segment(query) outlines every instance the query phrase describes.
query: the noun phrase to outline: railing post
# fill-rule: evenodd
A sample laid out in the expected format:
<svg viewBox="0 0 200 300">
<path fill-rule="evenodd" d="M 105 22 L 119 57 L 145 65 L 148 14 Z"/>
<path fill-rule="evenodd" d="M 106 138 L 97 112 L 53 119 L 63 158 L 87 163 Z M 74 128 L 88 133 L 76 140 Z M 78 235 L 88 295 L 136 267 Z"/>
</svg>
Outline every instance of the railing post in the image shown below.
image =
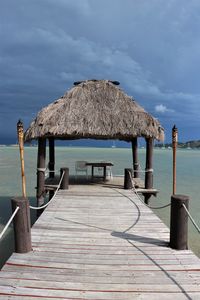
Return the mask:
<svg viewBox="0 0 200 300">
<path fill-rule="evenodd" d="M 174 249 L 181 250 L 189 249 L 188 248 L 188 217 L 187 213 L 184 208 L 183 205 L 184 204 L 188 210 L 189 202 L 189 197 L 185 195 L 172 195 L 171 198 L 171 208 L 170 229 L 170 241 L 169 246 Z"/>
<path fill-rule="evenodd" d="M 64 190 L 69 188 L 69 168 L 61 168 L 60 171 L 60 179 L 64 171 L 64 173 L 63 178 L 61 182 L 60 189 L 63 189 Z"/>
<path fill-rule="evenodd" d="M 31 232 L 30 215 L 30 211 L 29 202 L 27 198 L 23 197 L 18 197 L 20 198 L 15 198 L 11 199 L 12 209 L 13 213 L 18 205 L 19 209 L 13 220 L 14 229 L 15 245 L 15 252 L 18 253 L 26 253 L 32 250 L 31 239 Z"/>
<path fill-rule="evenodd" d="M 127 169 L 124 169 L 124 189 L 131 189 L 133 188 L 132 179 L 133 173 L 133 169 L 129 168 L 125 168 Z"/>
</svg>

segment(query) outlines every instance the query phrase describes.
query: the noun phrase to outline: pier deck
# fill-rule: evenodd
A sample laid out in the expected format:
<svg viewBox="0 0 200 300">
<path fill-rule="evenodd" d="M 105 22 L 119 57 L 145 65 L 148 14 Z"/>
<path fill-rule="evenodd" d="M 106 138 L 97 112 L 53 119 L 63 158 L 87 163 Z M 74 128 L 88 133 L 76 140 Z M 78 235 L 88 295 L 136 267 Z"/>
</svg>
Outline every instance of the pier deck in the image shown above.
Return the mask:
<svg viewBox="0 0 200 300">
<path fill-rule="evenodd" d="M 72 185 L 69 190 L 59 191 L 55 199 L 46 209 L 32 228 L 32 237 L 33 251 L 26 254 L 13 254 L 7 262 L 0 273 L 0 299 L 8 300 L 27 299 L 72 299 L 76 300 L 85 299 L 95 300 L 170 299 L 200 299 L 200 260 L 190 250 L 182 251 L 171 250 L 168 246 L 169 230 L 152 211 L 141 203 L 132 191 L 104 185 Z"/>
</svg>

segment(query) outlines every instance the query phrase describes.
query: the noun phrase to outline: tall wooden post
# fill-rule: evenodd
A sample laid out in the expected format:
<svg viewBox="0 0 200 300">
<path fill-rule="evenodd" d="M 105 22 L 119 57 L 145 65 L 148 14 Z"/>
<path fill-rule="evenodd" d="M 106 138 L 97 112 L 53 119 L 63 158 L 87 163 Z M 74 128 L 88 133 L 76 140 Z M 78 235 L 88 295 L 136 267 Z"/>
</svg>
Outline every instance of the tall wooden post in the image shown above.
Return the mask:
<svg viewBox="0 0 200 300">
<path fill-rule="evenodd" d="M 138 153 L 138 148 L 137 137 L 133 139 L 132 142 L 132 150 L 133 166 L 134 174 L 134 178 L 138 178 L 139 176 L 139 171 L 138 173 L 139 168 Z"/>
<path fill-rule="evenodd" d="M 153 188 L 153 138 L 147 138 L 146 141 L 146 161 L 145 178 L 145 189 L 149 189 Z M 145 203 L 148 204 L 151 196 L 151 194 L 147 194 L 146 196 L 145 194 Z"/>
<path fill-rule="evenodd" d="M 49 176 L 50 178 L 54 178 L 55 176 L 55 142 L 54 138 L 49 138 Z"/>
<path fill-rule="evenodd" d="M 42 138 L 39 138 L 38 141 L 38 149 L 37 168 L 37 205 L 38 207 L 44 204 L 44 194 L 45 176 L 45 172 L 46 166 L 45 168 L 46 150 L 46 139 Z"/>
<path fill-rule="evenodd" d="M 21 120 L 19 120 L 17 124 L 18 141 L 19 145 L 20 154 L 21 168 L 22 185 L 22 196 L 25 197 L 26 197 L 26 182 L 25 175 L 24 158 L 24 139 L 23 124 Z"/>
<path fill-rule="evenodd" d="M 177 148 L 178 136 L 178 130 L 175 125 L 174 125 L 172 129 L 172 139 L 173 155 L 173 194 L 176 194 L 176 152 Z"/>
</svg>

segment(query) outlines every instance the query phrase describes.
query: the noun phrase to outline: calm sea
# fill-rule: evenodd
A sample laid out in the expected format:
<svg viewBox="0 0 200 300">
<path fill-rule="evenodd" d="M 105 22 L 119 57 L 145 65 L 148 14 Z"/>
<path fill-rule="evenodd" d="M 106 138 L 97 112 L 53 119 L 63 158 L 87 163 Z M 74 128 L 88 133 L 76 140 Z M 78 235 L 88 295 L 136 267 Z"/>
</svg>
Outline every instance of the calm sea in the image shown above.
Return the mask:
<svg viewBox="0 0 200 300">
<path fill-rule="evenodd" d="M 131 168 L 131 149 L 119 148 L 86 148 L 56 147 L 56 169 L 58 170 L 62 167 L 69 167 L 71 175 L 75 173 L 74 166 L 76 160 L 108 160 L 114 162 L 113 171 L 113 175 L 122 175 L 124 168 Z M 11 207 L 10 200 L 12 197 L 21 195 L 21 183 L 19 154 L 18 147 L 0 147 L 0 232 L 11 215 Z M 200 151 L 196 150 L 177 150 L 177 193 L 190 196 L 190 212 L 199 226 L 200 224 Z M 160 190 L 157 198 L 152 197 L 151 205 L 158 206 L 166 204 L 170 202 L 170 198 L 172 191 L 172 151 L 165 149 L 162 150 L 154 149 L 154 187 Z M 27 194 L 32 205 L 35 205 L 36 168 L 37 148 L 33 147 L 25 147 L 25 168 L 27 187 Z M 13 230 L 11 225 L 10 227 L 0 242 L 0 266 L 2 266 L 3 262 L 9 257 L 13 250 Z M 189 244 L 191 249 L 200 257 L 200 235 L 189 221 Z M 169 227 L 169 207 L 161 210 L 155 210 L 155 212 Z M 141 166 L 144 170 L 145 160 L 145 149 L 139 149 L 139 157 Z M 34 211 L 32 214 L 32 224 L 35 220 Z"/>
</svg>

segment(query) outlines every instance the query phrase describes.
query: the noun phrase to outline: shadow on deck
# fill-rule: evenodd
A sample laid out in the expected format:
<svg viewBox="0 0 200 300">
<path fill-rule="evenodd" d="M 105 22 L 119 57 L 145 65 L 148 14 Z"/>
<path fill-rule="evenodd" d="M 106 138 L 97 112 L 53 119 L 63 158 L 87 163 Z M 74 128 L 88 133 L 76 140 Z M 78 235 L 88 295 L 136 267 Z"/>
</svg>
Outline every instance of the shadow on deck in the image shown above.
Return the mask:
<svg viewBox="0 0 200 300">
<path fill-rule="evenodd" d="M 79 176 L 74 175 L 70 175 L 69 178 L 69 186 L 72 185 L 87 185 L 92 186 L 99 185 L 105 187 L 115 188 L 124 189 L 124 176 L 115 176 L 111 178 L 108 178 L 106 181 L 102 180 L 102 177 L 96 177 L 79 175 Z M 157 189 L 145 189 L 143 180 L 139 178 L 133 178 L 134 186 L 137 192 L 143 195 L 149 194 L 155 196 L 157 195 L 158 191 Z M 57 175 L 53 178 L 47 178 L 45 181 L 45 188 L 47 192 L 49 191 L 56 190 L 58 186 L 60 178 L 61 177 Z"/>
</svg>

